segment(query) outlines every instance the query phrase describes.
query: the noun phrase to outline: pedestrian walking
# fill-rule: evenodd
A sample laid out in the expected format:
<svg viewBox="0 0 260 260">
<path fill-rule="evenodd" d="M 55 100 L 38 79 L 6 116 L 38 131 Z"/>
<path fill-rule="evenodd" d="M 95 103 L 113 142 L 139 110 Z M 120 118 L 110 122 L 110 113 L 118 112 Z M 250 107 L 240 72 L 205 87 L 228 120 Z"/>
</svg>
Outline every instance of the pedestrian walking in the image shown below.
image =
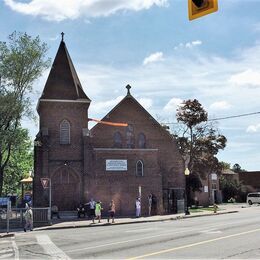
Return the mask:
<svg viewBox="0 0 260 260">
<path fill-rule="evenodd" d="M 152 206 L 152 194 L 151 192 L 148 196 L 148 215 L 151 216 Z"/>
<path fill-rule="evenodd" d="M 25 221 L 24 232 L 28 231 L 27 230 L 28 227 L 30 231 L 33 231 L 33 214 L 31 206 L 29 206 L 26 202 L 26 210 L 24 214 Z"/>
<path fill-rule="evenodd" d="M 101 221 L 101 212 L 103 209 L 100 201 L 97 201 L 96 205 L 95 206 L 95 215 L 97 220 L 98 218 L 98 223 L 102 222 Z"/>
<path fill-rule="evenodd" d="M 95 209 L 96 203 L 92 197 L 89 203 L 90 212 L 90 216 L 92 220 L 93 223 L 95 223 L 94 219 L 95 221 Z"/>
<path fill-rule="evenodd" d="M 112 199 L 109 206 L 108 217 L 107 221 L 109 222 L 111 217 L 112 220 L 112 223 L 114 223 L 114 219 L 116 208 L 115 209 L 115 204 L 113 200 Z"/>
<path fill-rule="evenodd" d="M 137 198 L 136 199 L 135 206 L 136 212 L 136 216 L 137 218 L 141 216 L 141 201 L 139 197 Z"/>
</svg>

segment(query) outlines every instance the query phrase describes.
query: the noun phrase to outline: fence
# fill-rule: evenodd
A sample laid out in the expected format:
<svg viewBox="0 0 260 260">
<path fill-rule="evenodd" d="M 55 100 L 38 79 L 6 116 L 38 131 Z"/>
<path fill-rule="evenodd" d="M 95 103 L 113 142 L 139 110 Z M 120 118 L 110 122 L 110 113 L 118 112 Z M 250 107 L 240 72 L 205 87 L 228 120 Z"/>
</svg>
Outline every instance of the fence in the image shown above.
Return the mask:
<svg viewBox="0 0 260 260">
<path fill-rule="evenodd" d="M 4 208 L 0 209 L 0 228 L 3 229 L 7 228 L 8 226 L 11 228 L 21 228 L 23 227 L 25 222 L 24 215 L 26 209 L 24 208 L 11 208 L 8 212 L 7 208 Z M 50 209 L 48 208 L 33 208 L 33 225 L 36 226 L 40 226 L 47 225 L 51 223 L 50 218 Z"/>
</svg>

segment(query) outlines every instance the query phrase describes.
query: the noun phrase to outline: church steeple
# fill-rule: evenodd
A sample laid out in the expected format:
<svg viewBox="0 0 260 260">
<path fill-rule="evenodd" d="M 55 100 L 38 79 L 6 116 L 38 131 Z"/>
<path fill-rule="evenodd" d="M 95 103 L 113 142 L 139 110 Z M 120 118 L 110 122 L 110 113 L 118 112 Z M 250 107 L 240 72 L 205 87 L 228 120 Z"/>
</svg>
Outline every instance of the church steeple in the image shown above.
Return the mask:
<svg viewBox="0 0 260 260">
<path fill-rule="evenodd" d="M 64 39 L 64 34 L 65 33 L 61 32 L 62 37 L 58 51 L 55 58 L 41 97 L 40 99 L 47 99 L 70 100 L 76 100 L 81 99 L 91 101 L 84 92 L 71 59 L 65 44 Z"/>
</svg>

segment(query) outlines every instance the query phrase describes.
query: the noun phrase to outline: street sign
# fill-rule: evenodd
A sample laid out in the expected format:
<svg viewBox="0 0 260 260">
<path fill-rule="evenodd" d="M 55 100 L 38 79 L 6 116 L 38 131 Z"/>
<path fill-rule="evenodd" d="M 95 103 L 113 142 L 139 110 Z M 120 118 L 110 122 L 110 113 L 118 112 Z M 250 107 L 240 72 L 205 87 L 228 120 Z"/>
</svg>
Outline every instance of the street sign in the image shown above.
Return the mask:
<svg viewBox="0 0 260 260">
<path fill-rule="evenodd" d="M 49 186 L 49 178 L 41 178 L 41 182 L 44 189 L 47 189 Z"/>
<path fill-rule="evenodd" d="M 189 20 L 192 20 L 200 17 L 217 11 L 218 9 L 218 0 L 188 0 L 189 18 Z"/>
</svg>

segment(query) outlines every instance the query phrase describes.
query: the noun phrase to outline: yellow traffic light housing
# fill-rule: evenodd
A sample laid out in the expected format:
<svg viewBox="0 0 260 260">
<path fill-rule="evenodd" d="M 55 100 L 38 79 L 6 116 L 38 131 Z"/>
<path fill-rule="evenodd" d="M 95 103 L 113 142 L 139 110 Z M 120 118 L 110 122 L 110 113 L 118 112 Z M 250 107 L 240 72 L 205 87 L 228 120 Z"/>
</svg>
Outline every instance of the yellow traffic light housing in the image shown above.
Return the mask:
<svg viewBox="0 0 260 260">
<path fill-rule="evenodd" d="M 188 0 L 189 18 L 189 20 L 192 20 L 200 17 L 217 11 L 218 9 L 218 0 Z"/>
</svg>

